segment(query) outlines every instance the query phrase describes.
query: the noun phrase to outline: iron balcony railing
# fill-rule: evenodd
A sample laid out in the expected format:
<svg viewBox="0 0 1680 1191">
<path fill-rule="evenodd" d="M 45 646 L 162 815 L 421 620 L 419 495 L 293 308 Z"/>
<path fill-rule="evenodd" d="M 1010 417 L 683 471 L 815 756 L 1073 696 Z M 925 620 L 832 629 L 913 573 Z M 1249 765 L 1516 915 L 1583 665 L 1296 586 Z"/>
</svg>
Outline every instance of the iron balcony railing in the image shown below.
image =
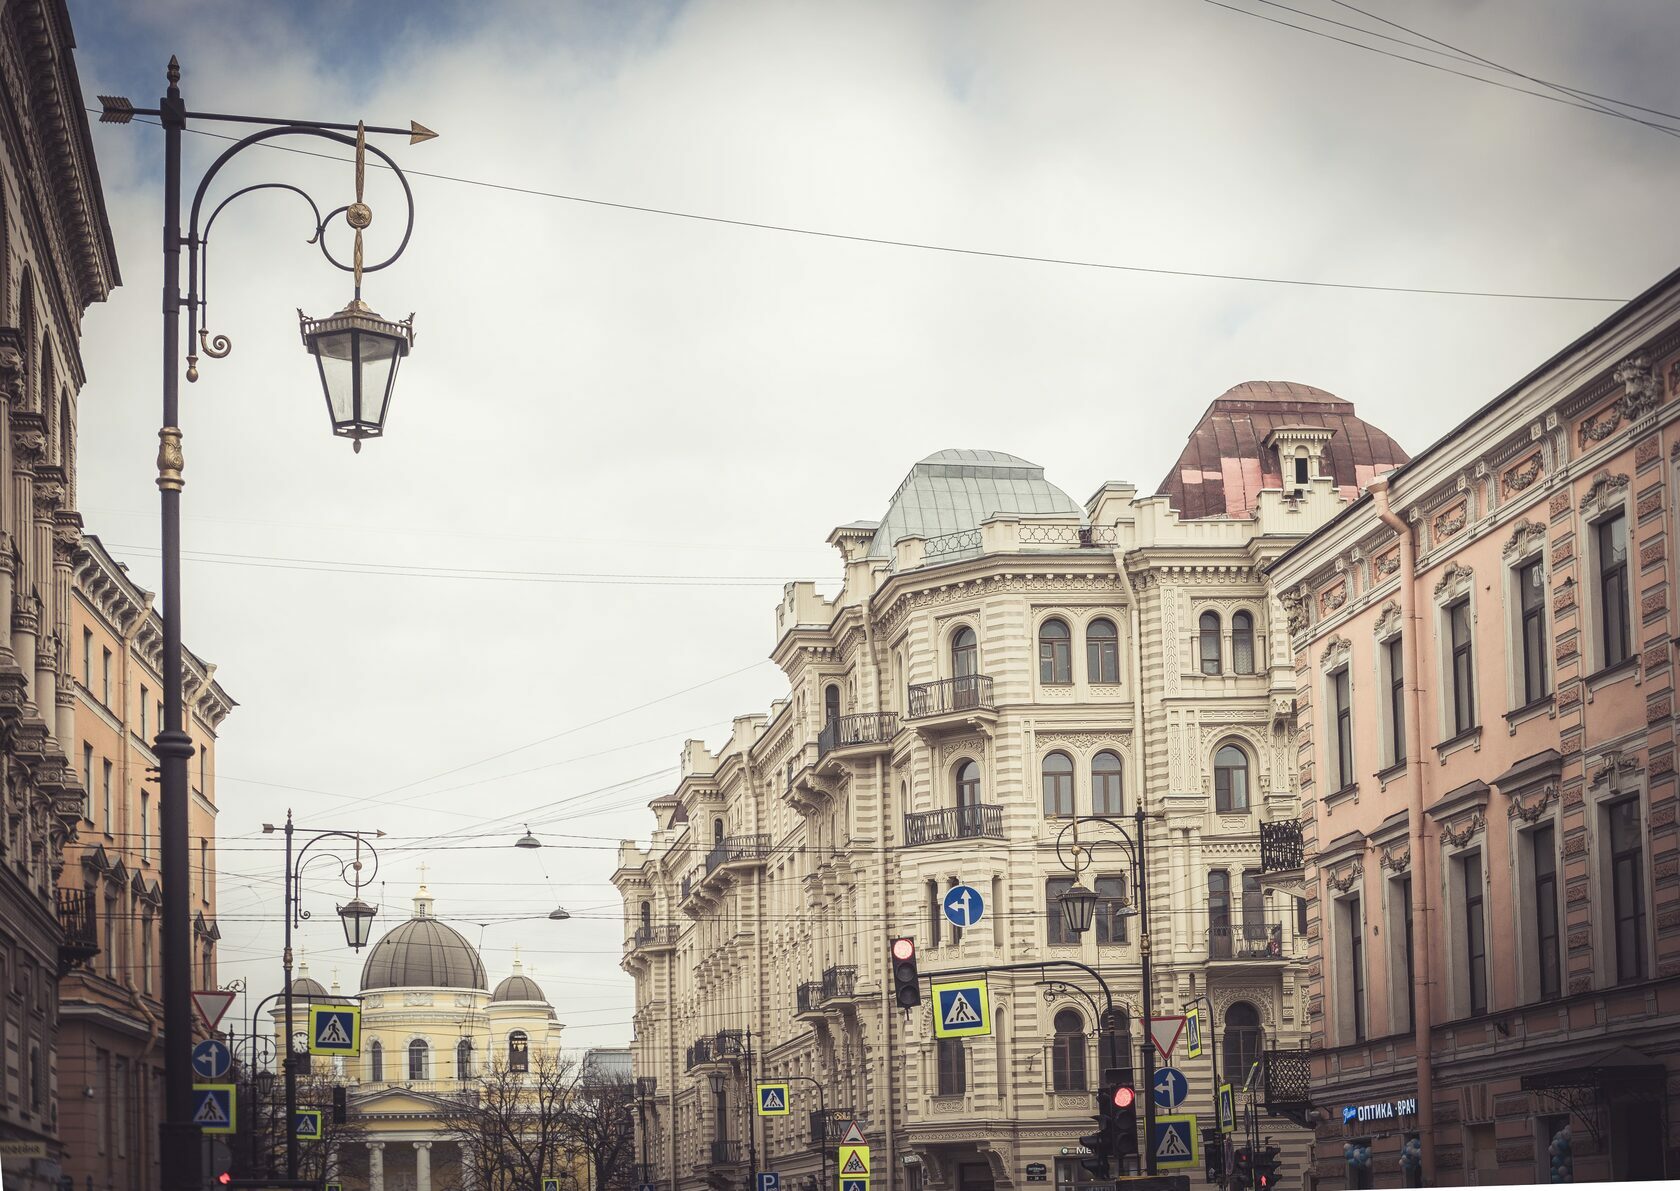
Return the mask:
<svg viewBox="0 0 1680 1191">
<path fill-rule="evenodd" d="M 796 990 L 796 1011 L 801 1014 L 815 1012 L 820 1008 L 823 1001 L 823 984 L 819 981 L 812 981 L 799 984 Z"/>
<path fill-rule="evenodd" d="M 677 940 L 677 927 L 673 924 L 663 924 L 659 925 L 639 925 L 630 940 L 631 949 L 674 946 Z"/>
<path fill-rule="evenodd" d="M 59 954 L 61 971 L 66 973 L 77 965 L 86 963 L 100 952 L 92 900 L 85 890 L 62 889 L 57 891 L 57 907 L 58 917 L 63 933 Z"/>
<path fill-rule="evenodd" d="M 852 966 L 832 966 L 824 971 L 821 985 L 823 1002 L 844 998 L 849 999 L 854 995 L 856 982 L 856 968 Z"/>
<path fill-rule="evenodd" d="M 856 1119 L 855 1111 L 850 1108 L 831 1108 L 811 1112 L 809 1117 L 812 1143 L 819 1145 L 829 1142 L 838 1142 L 844 1135 L 846 1126 Z"/>
<path fill-rule="evenodd" d="M 688 1046 L 686 1052 L 686 1070 L 692 1070 L 698 1066 L 714 1061 L 717 1057 L 714 1051 L 712 1037 L 703 1037 Z"/>
<path fill-rule="evenodd" d="M 710 1160 L 712 1165 L 737 1165 L 744 1161 L 741 1142 L 737 1139 L 716 1139 L 711 1142 L 710 1150 L 711 1156 Z"/>
<path fill-rule="evenodd" d="M 898 730 L 898 716 L 894 713 L 864 713 L 837 717 L 828 721 L 819 734 L 818 747 L 819 758 L 838 748 L 889 743 Z"/>
<path fill-rule="evenodd" d="M 1302 826 L 1299 820 L 1265 822 L 1260 825 L 1260 852 L 1262 873 L 1288 871 L 1302 868 L 1304 861 Z"/>
<path fill-rule="evenodd" d="M 1215 924 L 1209 928 L 1209 958 L 1216 960 L 1279 960 L 1287 958 L 1282 924 L 1261 922 L 1246 922 L 1239 924 Z"/>
<path fill-rule="evenodd" d="M 744 1032 L 739 1030 L 724 1030 L 717 1033 L 712 1040 L 713 1057 L 720 1059 L 732 1058 L 743 1054 L 745 1050 Z"/>
<path fill-rule="evenodd" d="M 985 675 L 969 675 L 961 677 L 911 685 L 908 690 L 908 718 L 916 719 L 955 712 L 992 708 L 993 678 Z"/>
<path fill-rule="evenodd" d="M 994 804 L 972 804 L 964 806 L 933 811 L 908 813 L 904 816 L 904 842 L 907 847 L 970 838 L 1003 838 L 1002 806 Z"/>
<path fill-rule="evenodd" d="M 763 859 L 767 854 L 769 846 L 769 837 L 765 834 L 731 837 L 723 840 L 712 847 L 705 858 L 705 872 L 708 876 L 722 865 L 739 861 Z"/>
<path fill-rule="evenodd" d="M 650 1099 L 656 1096 L 657 1088 L 657 1077 L 635 1077 L 635 1092 L 637 1097 L 641 1099 Z"/>
</svg>

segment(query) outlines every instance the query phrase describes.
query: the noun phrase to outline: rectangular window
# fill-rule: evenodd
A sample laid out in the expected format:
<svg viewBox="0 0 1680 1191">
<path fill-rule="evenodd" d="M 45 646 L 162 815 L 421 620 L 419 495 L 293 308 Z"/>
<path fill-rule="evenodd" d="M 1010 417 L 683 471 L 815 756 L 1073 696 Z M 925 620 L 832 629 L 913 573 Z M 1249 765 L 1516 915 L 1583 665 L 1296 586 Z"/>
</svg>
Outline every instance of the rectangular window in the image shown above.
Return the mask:
<svg viewBox="0 0 1680 1191">
<path fill-rule="evenodd" d="M 142 991 L 149 995 L 153 989 L 153 942 L 152 919 L 149 915 L 142 918 L 141 937 Z"/>
<path fill-rule="evenodd" d="M 94 787 L 93 768 L 93 749 L 91 744 L 84 742 L 83 751 L 83 769 L 85 802 L 83 814 L 91 821 L 93 812 L 93 791 Z"/>
<path fill-rule="evenodd" d="M 1404 926 L 1403 974 L 1405 982 L 1406 1030 L 1415 1029 L 1414 932 L 1412 910 L 1412 884 L 1409 878 L 1398 882 Z"/>
<path fill-rule="evenodd" d="M 1335 740 L 1337 789 L 1346 789 L 1354 784 L 1353 743 L 1351 724 L 1351 698 L 1349 668 L 1345 666 L 1331 676 L 1332 697 L 1335 720 Z"/>
<path fill-rule="evenodd" d="M 1095 923 L 1098 944 L 1117 944 L 1127 941 L 1125 891 L 1124 878 L 1119 876 L 1106 876 L 1096 878 L 1094 890 L 1099 898 L 1096 906 Z"/>
<path fill-rule="evenodd" d="M 1541 998 L 1557 997 L 1561 990 L 1559 943 L 1559 925 L 1554 828 L 1549 825 L 1532 832 L 1529 836 L 1534 884 L 1535 945 L 1538 962 L 1539 990 Z"/>
<path fill-rule="evenodd" d="M 1468 998 L 1468 1012 L 1472 1015 L 1484 1014 L 1487 1009 L 1487 972 L 1485 926 L 1483 911 L 1482 867 L 1480 852 L 1472 852 L 1465 855 L 1460 862 L 1463 882 L 1463 896 L 1465 919 L 1465 951 Z"/>
<path fill-rule="evenodd" d="M 84 628 L 82 639 L 83 648 L 82 667 L 82 678 L 83 686 L 91 691 L 92 687 L 92 652 L 93 634 L 91 629 Z"/>
<path fill-rule="evenodd" d="M 1524 705 L 1533 704 L 1549 695 L 1549 682 L 1546 664 L 1545 583 L 1542 561 L 1537 558 L 1517 569 L 1521 619 L 1521 650 Z"/>
<path fill-rule="evenodd" d="M 99 1152 L 104 1154 L 110 1146 L 109 1130 L 111 1122 L 109 1084 L 110 1055 L 102 1049 L 96 1049 L 93 1088 L 95 1094 L 92 1099 L 95 1107 L 95 1133 Z"/>
<path fill-rule="evenodd" d="M 208 904 L 209 898 L 209 874 L 208 841 L 200 839 L 200 895 L 202 900 Z"/>
<path fill-rule="evenodd" d="M 1307 920 L 1308 916 L 1308 901 L 1303 897 L 1296 897 L 1295 902 L 1295 916 L 1296 934 L 1298 938 L 1305 939 L 1308 932 Z"/>
<path fill-rule="evenodd" d="M 144 740 L 149 738 L 148 726 L 149 722 L 149 692 L 146 686 L 142 684 L 139 689 L 138 713 L 139 717 L 139 735 Z"/>
<path fill-rule="evenodd" d="M 963 933 L 963 928 L 951 921 L 950 926 L 951 945 L 955 946 L 960 945 Z M 954 878 L 949 878 L 948 883 L 948 891 L 956 889 L 960 883 Z M 943 900 L 941 900 L 941 913 L 943 913 Z"/>
<path fill-rule="evenodd" d="M 102 692 L 101 701 L 108 709 L 111 701 L 111 670 L 112 654 L 109 648 L 102 648 Z"/>
<path fill-rule="evenodd" d="M 105 835 L 114 835 L 112 816 L 112 782 L 113 770 L 112 763 L 108 760 L 102 760 L 102 817 L 101 826 Z"/>
<path fill-rule="evenodd" d="M 1061 896 L 1073 887 L 1072 878 L 1051 878 L 1046 883 L 1046 906 L 1047 912 L 1046 943 L 1051 946 L 1078 944 L 1079 939 L 1068 927 L 1060 902 Z"/>
<path fill-rule="evenodd" d="M 928 944 L 930 948 L 937 948 L 941 941 L 943 914 L 942 900 L 937 880 L 930 880 L 926 882 L 929 918 L 929 935 Z"/>
<path fill-rule="evenodd" d="M 1346 899 L 1344 903 L 1349 942 L 1351 1014 L 1354 1042 L 1364 1041 L 1366 1037 L 1365 994 L 1361 909 L 1361 903 L 1358 897 Z"/>
<path fill-rule="evenodd" d="M 1388 673 L 1388 707 L 1390 754 L 1390 765 L 1399 765 L 1407 759 L 1407 746 L 1405 724 L 1405 701 L 1404 688 L 1405 674 L 1403 640 L 1400 636 L 1394 636 L 1383 645 Z"/>
<path fill-rule="evenodd" d="M 1643 881 L 1643 852 L 1637 799 L 1629 797 L 1608 807 L 1614 928 L 1617 980 L 1622 981 L 1643 979 L 1646 975 L 1645 952 L 1645 915 Z"/>
<path fill-rule="evenodd" d="M 1627 531 L 1625 514 L 1618 514 L 1594 526 L 1597 542 L 1599 594 L 1601 616 L 1602 667 L 1616 666 L 1630 656 L 1627 559 Z"/>
<path fill-rule="evenodd" d="M 960 1095 L 966 1093 L 966 1066 L 963 1042 L 959 1039 L 939 1039 L 936 1044 L 938 1068 L 937 1079 L 937 1094 L 941 1096 Z"/>
<path fill-rule="evenodd" d="M 140 847 L 142 862 L 150 859 L 150 846 L 149 795 L 142 790 L 140 801 Z"/>
<path fill-rule="evenodd" d="M 1468 599 L 1463 599 L 1450 606 L 1447 611 L 1450 629 L 1451 657 L 1452 711 L 1454 736 L 1465 733 L 1476 727 L 1473 685 L 1472 645 Z"/>
</svg>

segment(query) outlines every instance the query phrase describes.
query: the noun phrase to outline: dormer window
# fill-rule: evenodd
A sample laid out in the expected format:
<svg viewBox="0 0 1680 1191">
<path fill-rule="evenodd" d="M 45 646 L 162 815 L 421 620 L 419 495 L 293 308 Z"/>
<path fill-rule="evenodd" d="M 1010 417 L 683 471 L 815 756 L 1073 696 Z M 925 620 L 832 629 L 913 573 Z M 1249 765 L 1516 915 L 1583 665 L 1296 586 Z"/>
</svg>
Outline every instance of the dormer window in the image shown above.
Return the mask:
<svg viewBox="0 0 1680 1191">
<path fill-rule="evenodd" d="M 1294 474 L 1294 483 L 1299 486 L 1306 486 L 1309 482 L 1309 460 L 1305 447 L 1297 449 L 1293 462 Z"/>
<path fill-rule="evenodd" d="M 1310 487 L 1314 480 L 1331 475 L 1325 454 L 1336 431 L 1322 426 L 1295 425 L 1274 427 L 1266 435 L 1262 443 L 1267 450 L 1276 452 L 1279 480 L 1286 496 L 1292 496 Z"/>
</svg>

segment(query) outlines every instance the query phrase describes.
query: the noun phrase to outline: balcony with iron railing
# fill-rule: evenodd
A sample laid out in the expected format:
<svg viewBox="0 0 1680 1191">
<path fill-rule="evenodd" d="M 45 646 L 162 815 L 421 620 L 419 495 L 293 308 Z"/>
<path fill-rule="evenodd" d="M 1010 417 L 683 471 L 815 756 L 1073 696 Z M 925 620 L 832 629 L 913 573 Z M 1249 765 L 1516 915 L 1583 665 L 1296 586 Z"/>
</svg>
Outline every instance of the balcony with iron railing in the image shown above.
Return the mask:
<svg viewBox="0 0 1680 1191">
<path fill-rule="evenodd" d="M 625 947 L 626 953 L 647 953 L 674 948 L 677 941 L 677 928 L 675 924 L 638 925 L 630 938 L 626 942 Z"/>
<path fill-rule="evenodd" d="M 840 753 L 848 755 L 872 754 L 890 745 L 898 730 L 898 717 L 895 713 L 884 712 L 846 715 L 830 719 L 821 730 L 818 740 L 819 760 L 833 753 Z"/>
<path fill-rule="evenodd" d="M 856 996 L 856 966 L 845 965 L 830 967 L 824 971 L 821 983 L 823 1005 L 837 1001 L 850 1001 Z"/>
<path fill-rule="evenodd" d="M 1208 932 L 1208 957 L 1210 962 L 1228 961 L 1237 962 L 1279 962 L 1301 957 L 1301 941 L 1279 921 L 1262 920 L 1237 923 L 1221 921 L 1216 914 Z"/>
<path fill-rule="evenodd" d="M 809 1116 L 811 1139 L 814 1145 L 837 1144 L 843 1137 L 847 1126 L 857 1118 L 854 1109 L 836 1107 L 811 1112 Z"/>
<path fill-rule="evenodd" d="M 710 1144 L 710 1166 L 736 1166 L 745 1163 L 744 1147 L 739 1139 L 714 1139 Z"/>
<path fill-rule="evenodd" d="M 972 804 L 932 811 L 906 813 L 904 817 L 904 846 L 915 846 L 967 839 L 1003 839 L 1003 806 L 995 804 Z"/>
<path fill-rule="evenodd" d="M 820 1015 L 823 1003 L 823 984 L 819 981 L 801 982 L 796 989 L 796 1016 Z"/>
<path fill-rule="evenodd" d="M 970 717 L 976 713 L 996 714 L 993 702 L 993 680 L 990 676 L 978 674 L 909 685 L 907 718 L 913 721 L 937 721 L 947 717 Z"/>
<path fill-rule="evenodd" d="M 635 1098 L 641 1100 L 652 1100 L 657 1094 L 657 1077 L 645 1076 L 635 1078 L 634 1085 Z"/>
<path fill-rule="evenodd" d="M 1302 869 L 1304 862 L 1302 823 L 1298 820 L 1286 820 L 1260 823 L 1260 849 L 1261 869 L 1262 873 L 1287 872 Z"/>
<path fill-rule="evenodd" d="M 762 862 L 769 852 L 769 836 L 765 834 L 728 837 L 716 844 L 707 852 L 704 865 L 705 877 L 709 877 L 720 868 L 729 865 Z"/>
<path fill-rule="evenodd" d="M 708 1036 L 696 1040 L 686 1048 L 685 1061 L 685 1070 L 692 1071 L 707 1064 L 718 1061 L 713 1049 L 713 1039 Z"/>
<path fill-rule="evenodd" d="M 61 889 L 57 891 L 57 914 L 63 934 L 59 949 L 59 972 L 61 976 L 94 958 L 100 950 L 92 900 L 85 890 Z"/>
</svg>

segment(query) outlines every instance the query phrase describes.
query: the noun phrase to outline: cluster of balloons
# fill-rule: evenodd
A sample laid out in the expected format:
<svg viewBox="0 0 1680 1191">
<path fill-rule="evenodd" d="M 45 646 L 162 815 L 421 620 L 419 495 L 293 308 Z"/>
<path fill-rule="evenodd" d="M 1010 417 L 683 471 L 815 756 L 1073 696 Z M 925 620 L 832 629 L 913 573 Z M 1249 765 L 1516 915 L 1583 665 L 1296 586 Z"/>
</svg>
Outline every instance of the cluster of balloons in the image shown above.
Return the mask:
<svg viewBox="0 0 1680 1191">
<path fill-rule="evenodd" d="M 1401 1149 L 1399 1159 L 1399 1165 L 1402 1171 L 1409 1174 L 1416 1174 L 1422 1167 L 1421 1146 L 1421 1141 L 1418 1136 L 1414 1135 L 1407 1138 Z"/>
<path fill-rule="evenodd" d="M 1372 1160 L 1371 1147 L 1367 1144 L 1357 1144 L 1350 1142 L 1344 1144 L 1344 1157 L 1348 1166 L 1358 1169 L 1370 1169 Z"/>
<path fill-rule="evenodd" d="M 1550 1159 L 1550 1182 L 1555 1183 L 1573 1183 L 1572 1134 L 1569 1124 L 1565 1124 L 1552 1138 L 1548 1148 Z"/>
</svg>

